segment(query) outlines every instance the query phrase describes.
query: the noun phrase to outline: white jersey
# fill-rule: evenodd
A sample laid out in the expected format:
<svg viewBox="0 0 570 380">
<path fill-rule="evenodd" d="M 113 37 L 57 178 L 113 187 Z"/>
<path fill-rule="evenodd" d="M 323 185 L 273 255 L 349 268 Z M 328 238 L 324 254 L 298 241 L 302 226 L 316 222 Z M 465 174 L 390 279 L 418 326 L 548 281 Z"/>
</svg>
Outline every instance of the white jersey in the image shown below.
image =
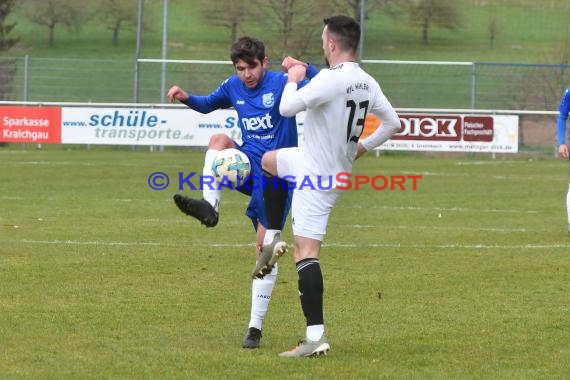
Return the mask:
<svg viewBox="0 0 570 380">
<path fill-rule="evenodd" d="M 287 83 L 280 106 L 282 112 L 298 112 L 306 108 L 304 127 L 304 154 L 306 173 L 312 177 L 335 178 L 338 173 L 344 172 L 351 173 L 360 135 L 363 131 L 366 114 L 370 111 L 382 121 L 382 126 L 373 135 L 361 142 L 367 150 L 371 149 L 382 144 L 400 128 L 400 119 L 382 92 L 378 82 L 353 62 L 344 62 L 332 68 L 322 70 L 306 85 L 297 91 L 294 83 Z"/>
</svg>

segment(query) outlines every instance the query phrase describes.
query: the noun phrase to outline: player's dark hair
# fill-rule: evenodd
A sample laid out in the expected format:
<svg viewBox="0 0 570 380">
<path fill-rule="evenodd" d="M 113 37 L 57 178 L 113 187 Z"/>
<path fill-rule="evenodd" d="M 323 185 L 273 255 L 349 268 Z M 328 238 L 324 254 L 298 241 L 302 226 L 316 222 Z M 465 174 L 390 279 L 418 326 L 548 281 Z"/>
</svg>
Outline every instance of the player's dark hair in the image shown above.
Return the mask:
<svg viewBox="0 0 570 380">
<path fill-rule="evenodd" d="M 242 60 L 248 64 L 251 65 L 255 64 L 255 59 L 257 59 L 261 62 L 263 62 L 266 56 L 265 53 L 265 48 L 263 42 L 255 38 L 249 37 L 240 37 L 232 44 L 230 52 L 231 61 L 235 64 L 240 60 Z"/>
<path fill-rule="evenodd" d="M 324 23 L 327 27 L 327 31 L 335 36 L 338 44 L 342 50 L 355 52 L 357 49 L 359 44 L 361 31 L 359 23 L 354 19 L 348 16 L 340 15 L 330 17 L 323 19 Z"/>
</svg>

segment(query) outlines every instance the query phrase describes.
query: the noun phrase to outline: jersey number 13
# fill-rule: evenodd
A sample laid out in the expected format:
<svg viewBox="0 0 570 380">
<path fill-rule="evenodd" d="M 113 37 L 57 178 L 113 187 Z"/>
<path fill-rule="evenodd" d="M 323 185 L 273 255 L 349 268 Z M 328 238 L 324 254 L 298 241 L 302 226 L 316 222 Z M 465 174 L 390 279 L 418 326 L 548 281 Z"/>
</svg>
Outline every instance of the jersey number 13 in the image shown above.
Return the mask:
<svg viewBox="0 0 570 380">
<path fill-rule="evenodd" d="M 363 131 L 367 110 L 369 104 L 368 100 L 357 103 L 353 100 L 347 100 L 346 105 L 350 111 L 347 128 L 347 143 L 352 142 L 358 143 L 358 141 Z"/>
</svg>

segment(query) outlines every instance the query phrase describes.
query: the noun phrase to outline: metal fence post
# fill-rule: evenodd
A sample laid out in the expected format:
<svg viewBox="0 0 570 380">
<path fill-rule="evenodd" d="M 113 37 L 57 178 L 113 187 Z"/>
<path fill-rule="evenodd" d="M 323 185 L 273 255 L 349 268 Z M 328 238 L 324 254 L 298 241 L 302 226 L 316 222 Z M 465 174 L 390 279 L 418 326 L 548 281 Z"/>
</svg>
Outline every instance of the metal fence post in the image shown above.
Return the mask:
<svg viewBox="0 0 570 380">
<path fill-rule="evenodd" d="M 472 83 L 471 102 L 471 108 L 474 109 L 476 108 L 476 88 L 477 82 L 476 75 L 477 77 L 476 71 L 476 67 L 477 63 L 473 61 L 472 66 Z"/>
<path fill-rule="evenodd" d="M 144 0 L 139 0 L 138 7 L 137 31 L 136 38 L 135 66 L 135 70 L 133 94 L 133 102 L 138 104 L 139 98 L 139 81 L 140 75 L 139 71 L 140 69 L 140 65 L 139 60 L 141 55 L 142 35 L 142 26 L 144 18 L 143 14 L 144 10 Z"/>
<path fill-rule="evenodd" d="M 24 58 L 24 66 L 23 95 L 23 100 L 27 102 L 28 100 L 29 79 L 29 55 L 26 54 Z"/>
</svg>

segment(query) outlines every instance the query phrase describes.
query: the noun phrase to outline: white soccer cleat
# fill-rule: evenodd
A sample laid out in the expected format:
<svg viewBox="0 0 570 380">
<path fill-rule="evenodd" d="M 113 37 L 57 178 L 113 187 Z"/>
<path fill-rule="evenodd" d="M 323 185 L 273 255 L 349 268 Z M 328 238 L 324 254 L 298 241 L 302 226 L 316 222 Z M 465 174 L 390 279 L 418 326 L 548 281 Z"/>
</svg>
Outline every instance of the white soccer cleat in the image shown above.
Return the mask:
<svg viewBox="0 0 570 380">
<path fill-rule="evenodd" d="M 327 355 L 328 351 L 330 350 L 330 346 L 324 334 L 319 341 L 313 341 L 306 339 L 300 341 L 298 345 L 293 349 L 289 351 L 283 352 L 278 355 L 281 357 L 315 357 L 323 355 Z"/>
<path fill-rule="evenodd" d="M 257 261 L 254 269 L 252 273 L 252 278 L 263 278 L 267 274 L 271 272 L 274 266 L 282 255 L 288 251 L 288 246 L 286 242 L 280 240 L 280 235 L 278 232 L 275 236 L 271 244 L 267 245 L 264 245 Z"/>
</svg>

